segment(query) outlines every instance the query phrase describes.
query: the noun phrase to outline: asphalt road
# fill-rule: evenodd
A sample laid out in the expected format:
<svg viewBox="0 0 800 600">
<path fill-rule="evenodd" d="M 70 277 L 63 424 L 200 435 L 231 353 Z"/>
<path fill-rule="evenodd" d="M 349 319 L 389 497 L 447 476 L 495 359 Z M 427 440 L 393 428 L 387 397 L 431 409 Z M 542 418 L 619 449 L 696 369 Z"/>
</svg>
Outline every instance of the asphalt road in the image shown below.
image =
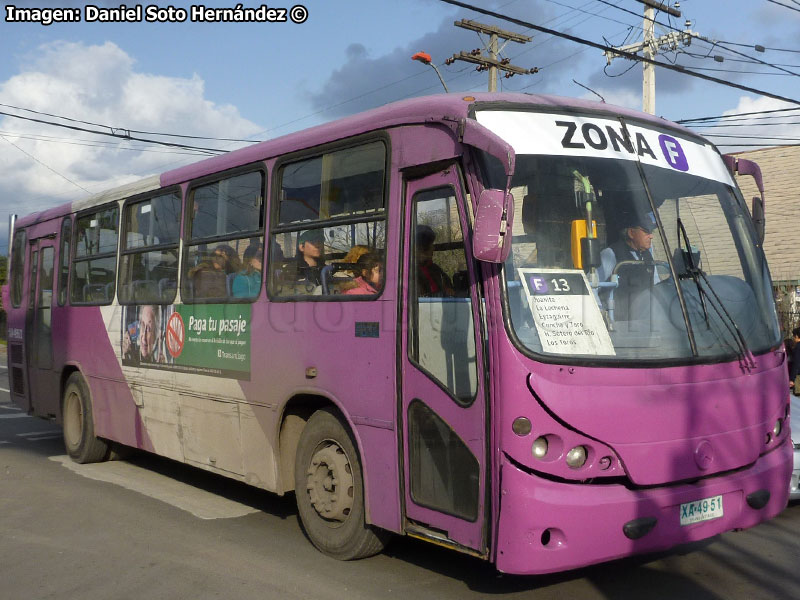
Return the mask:
<svg viewBox="0 0 800 600">
<path fill-rule="evenodd" d="M 646 599 L 800 599 L 800 504 L 792 505 L 775 520 L 745 532 L 729 533 L 700 544 L 681 547 L 669 554 L 634 558 L 553 576 L 524 577 L 500 575 L 481 561 L 411 539 L 396 538 L 381 556 L 344 564 L 322 556 L 306 541 L 298 523 L 292 496 L 281 498 L 189 467 L 143 454 L 121 461 L 79 466 L 66 459 L 59 428 L 47 422 L 26 416 L 10 404 L 5 366 L 0 369 L 0 600 L 33 599 L 246 599 L 296 598 L 305 600 L 411 598 L 462 599 L 490 597 L 546 599 Z"/>
</svg>

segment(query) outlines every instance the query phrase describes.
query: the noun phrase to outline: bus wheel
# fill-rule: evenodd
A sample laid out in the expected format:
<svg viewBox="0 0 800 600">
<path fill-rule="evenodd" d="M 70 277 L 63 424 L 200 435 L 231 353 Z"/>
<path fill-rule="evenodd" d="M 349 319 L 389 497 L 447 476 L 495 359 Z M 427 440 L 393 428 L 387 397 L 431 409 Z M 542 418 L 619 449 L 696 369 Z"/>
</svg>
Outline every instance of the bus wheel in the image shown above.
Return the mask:
<svg viewBox="0 0 800 600">
<path fill-rule="evenodd" d="M 361 463 L 351 435 L 338 418 L 326 410 L 319 410 L 312 415 L 303 429 L 298 445 L 295 466 L 295 493 L 301 522 L 312 543 L 323 553 L 340 560 L 351 560 L 374 555 L 382 550 L 388 537 L 387 532 L 366 524 Z"/>
<path fill-rule="evenodd" d="M 95 437 L 91 404 L 88 387 L 81 373 L 75 372 L 69 378 L 65 389 L 62 408 L 63 422 L 63 434 L 67 452 L 74 461 L 82 464 L 102 461 L 107 457 L 109 448 L 107 443 Z"/>
</svg>

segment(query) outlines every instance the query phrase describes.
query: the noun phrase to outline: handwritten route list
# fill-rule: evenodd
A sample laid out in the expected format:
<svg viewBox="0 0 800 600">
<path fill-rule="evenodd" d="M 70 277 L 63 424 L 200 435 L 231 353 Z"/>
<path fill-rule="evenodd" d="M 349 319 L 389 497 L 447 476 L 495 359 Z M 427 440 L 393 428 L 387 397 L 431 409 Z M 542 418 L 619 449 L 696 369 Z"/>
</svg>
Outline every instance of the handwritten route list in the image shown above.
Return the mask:
<svg viewBox="0 0 800 600">
<path fill-rule="evenodd" d="M 615 355 L 614 348 L 600 311 L 583 272 L 579 270 L 570 271 L 541 269 L 519 268 L 519 273 L 526 295 L 531 313 L 544 350 L 551 353 L 564 354 Z"/>
</svg>

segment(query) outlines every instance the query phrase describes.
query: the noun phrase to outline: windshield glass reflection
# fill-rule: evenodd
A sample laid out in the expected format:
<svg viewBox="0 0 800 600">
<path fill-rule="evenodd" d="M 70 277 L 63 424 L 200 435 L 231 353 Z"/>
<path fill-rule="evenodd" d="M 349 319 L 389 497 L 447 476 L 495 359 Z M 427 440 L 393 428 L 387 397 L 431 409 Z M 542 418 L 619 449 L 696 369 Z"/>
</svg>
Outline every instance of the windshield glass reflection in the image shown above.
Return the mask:
<svg viewBox="0 0 800 600">
<path fill-rule="evenodd" d="M 672 170 L 637 163 L 606 158 L 518 155 L 512 188 L 515 204 L 512 251 L 504 269 L 511 323 L 519 342 L 535 353 L 615 359 L 725 358 L 766 351 L 779 341 L 779 331 L 772 306 L 770 278 L 760 249 L 755 246 L 749 216 L 733 189 L 723 183 Z M 597 238 L 591 243 L 579 240 L 586 236 Z"/>
</svg>

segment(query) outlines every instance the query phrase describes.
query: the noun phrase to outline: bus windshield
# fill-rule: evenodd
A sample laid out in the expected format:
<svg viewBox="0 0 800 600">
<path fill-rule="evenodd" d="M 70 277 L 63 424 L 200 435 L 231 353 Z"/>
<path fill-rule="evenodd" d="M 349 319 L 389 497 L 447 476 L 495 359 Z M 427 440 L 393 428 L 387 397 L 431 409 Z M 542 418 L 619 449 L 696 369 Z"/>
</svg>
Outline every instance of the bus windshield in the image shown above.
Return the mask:
<svg viewBox="0 0 800 600">
<path fill-rule="evenodd" d="M 780 334 L 771 304 L 769 275 L 762 252 L 756 247 L 748 214 L 735 187 L 716 180 L 628 160 L 606 158 L 529 155 L 518 155 L 512 187 L 516 208 L 512 251 L 503 269 L 510 317 L 517 340 L 534 353 L 631 359 L 722 358 L 765 350 L 777 343 Z M 599 252 L 584 266 L 578 238 L 587 235 L 589 215 Z"/>
</svg>

